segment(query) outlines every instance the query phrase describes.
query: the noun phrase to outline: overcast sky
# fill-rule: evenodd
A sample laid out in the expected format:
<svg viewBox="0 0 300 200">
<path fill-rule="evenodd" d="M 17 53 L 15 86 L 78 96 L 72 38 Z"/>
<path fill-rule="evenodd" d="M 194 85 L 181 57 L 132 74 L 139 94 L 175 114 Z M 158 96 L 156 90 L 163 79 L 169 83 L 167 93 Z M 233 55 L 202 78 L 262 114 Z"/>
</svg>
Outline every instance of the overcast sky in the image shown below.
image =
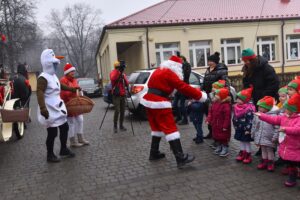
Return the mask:
<svg viewBox="0 0 300 200">
<path fill-rule="evenodd" d="M 78 2 L 84 2 L 90 5 L 94 8 L 99 9 L 102 11 L 101 17 L 105 24 L 109 23 L 131 14 L 142 9 L 162 1 L 163 0 L 38 0 L 37 8 L 37 15 L 36 13 L 38 23 L 42 26 L 42 29 L 45 29 L 45 26 L 47 19 L 46 17 L 49 16 L 51 10 L 54 9 L 61 10 L 67 5 L 71 5 Z"/>
</svg>

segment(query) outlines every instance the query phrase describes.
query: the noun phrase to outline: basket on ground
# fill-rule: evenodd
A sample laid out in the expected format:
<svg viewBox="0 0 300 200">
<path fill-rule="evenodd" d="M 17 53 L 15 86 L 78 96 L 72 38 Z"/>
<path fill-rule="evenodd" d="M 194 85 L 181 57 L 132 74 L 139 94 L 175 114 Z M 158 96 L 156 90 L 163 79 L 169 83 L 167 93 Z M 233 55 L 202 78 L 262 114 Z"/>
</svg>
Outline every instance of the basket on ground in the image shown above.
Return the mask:
<svg viewBox="0 0 300 200">
<path fill-rule="evenodd" d="M 29 108 L 22 108 L 20 109 L 11 110 L 3 109 L 0 110 L 2 121 L 3 122 L 7 123 L 22 122 L 28 122 L 29 118 Z"/>
<path fill-rule="evenodd" d="M 85 96 L 78 96 L 74 98 L 73 98 L 68 102 L 66 104 L 67 111 L 69 115 L 78 115 L 87 113 L 91 112 L 95 103 L 89 98 Z"/>
</svg>

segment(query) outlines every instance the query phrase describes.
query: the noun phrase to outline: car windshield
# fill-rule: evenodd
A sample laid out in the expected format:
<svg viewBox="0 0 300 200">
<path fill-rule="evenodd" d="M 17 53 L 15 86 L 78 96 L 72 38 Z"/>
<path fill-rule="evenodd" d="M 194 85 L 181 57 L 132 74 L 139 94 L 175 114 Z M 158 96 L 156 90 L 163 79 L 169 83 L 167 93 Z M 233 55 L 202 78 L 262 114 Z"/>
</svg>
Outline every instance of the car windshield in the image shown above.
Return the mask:
<svg viewBox="0 0 300 200">
<path fill-rule="evenodd" d="M 140 73 L 139 72 L 135 72 L 130 75 L 128 80 L 130 84 L 136 83 L 135 82 Z"/>
<path fill-rule="evenodd" d="M 95 83 L 96 82 L 92 79 L 87 79 L 85 80 L 81 80 L 78 82 L 80 86 L 81 85 L 94 85 Z"/>
<path fill-rule="evenodd" d="M 138 77 L 136 79 L 134 83 L 137 84 L 145 84 L 147 81 L 150 75 L 150 72 L 140 72 Z"/>
</svg>

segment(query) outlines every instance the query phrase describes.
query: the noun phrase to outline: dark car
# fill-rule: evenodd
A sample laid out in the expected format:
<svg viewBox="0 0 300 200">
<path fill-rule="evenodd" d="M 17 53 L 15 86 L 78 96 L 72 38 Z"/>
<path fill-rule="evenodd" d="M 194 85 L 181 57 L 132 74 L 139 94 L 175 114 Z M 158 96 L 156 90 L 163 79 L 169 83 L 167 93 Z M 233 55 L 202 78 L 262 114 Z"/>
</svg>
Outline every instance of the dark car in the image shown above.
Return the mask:
<svg viewBox="0 0 300 200">
<path fill-rule="evenodd" d="M 104 102 L 109 103 L 107 104 L 111 104 L 113 103 L 112 100 L 112 92 L 111 94 L 112 86 L 110 81 L 109 83 L 104 86 L 103 97 Z"/>
<path fill-rule="evenodd" d="M 78 78 L 77 80 L 80 87 L 81 87 L 84 94 L 85 95 L 91 97 L 98 97 L 102 95 L 102 90 L 99 86 L 98 82 L 95 79 L 91 78 Z"/>
</svg>

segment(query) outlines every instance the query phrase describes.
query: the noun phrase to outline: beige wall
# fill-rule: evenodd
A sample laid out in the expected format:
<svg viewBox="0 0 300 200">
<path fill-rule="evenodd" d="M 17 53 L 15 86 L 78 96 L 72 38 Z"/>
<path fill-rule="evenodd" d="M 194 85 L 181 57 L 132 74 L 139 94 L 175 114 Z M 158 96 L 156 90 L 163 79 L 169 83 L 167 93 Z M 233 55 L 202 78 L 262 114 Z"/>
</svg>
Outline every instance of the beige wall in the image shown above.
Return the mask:
<svg viewBox="0 0 300 200">
<path fill-rule="evenodd" d="M 211 53 L 217 51 L 221 52 L 221 39 L 228 39 L 241 38 L 241 49 L 252 47 L 256 52 L 257 47 L 255 43 L 254 49 L 252 44 L 256 41 L 256 30 L 257 32 L 257 37 L 264 36 L 275 36 L 276 40 L 276 61 L 269 63 L 274 66 L 277 72 L 281 72 L 282 60 L 281 27 L 282 21 L 272 21 L 270 22 L 261 22 L 258 29 L 257 28 L 258 23 L 242 23 L 203 25 L 175 26 L 171 27 L 155 27 L 149 28 L 149 45 L 150 63 L 156 63 L 155 44 L 157 43 L 178 42 L 181 53 L 186 56 L 188 60 L 190 60 L 189 51 L 189 41 L 210 40 L 211 42 Z M 117 59 L 116 42 L 122 42 L 141 41 L 142 44 L 140 49 L 136 49 L 136 53 L 129 52 L 128 55 L 135 55 L 139 54 L 141 55 L 137 62 L 140 63 L 140 68 L 147 68 L 146 41 L 146 28 L 132 28 L 130 29 L 115 29 L 107 30 L 106 35 L 103 40 L 100 48 L 101 56 L 107 43 L 109 46 L 109 62 L 102 66 L 103 68 L 112 69 L 112 67 L 107 65 Z M 299 71 L 300 61 L 296 60 L 297 61 L 285 61 L 285 72 L 294 71 Z M 286 35 L 294 34 L 293 31 L 296 22 L 295 20 L 286 21 L 284 28 L 284 38 L 286 41 Z M 230 73 L 233 75 L 240 74 L 242 64 L 238 65 L 228 65 Z M 205 67 L 198 67 L 193 69 L 204 73 Z M 284 45 L 285 51 L 286 53 L 286 45 Z M 133 57 L 132 59 L 137 59 Z"/>
</svg>

